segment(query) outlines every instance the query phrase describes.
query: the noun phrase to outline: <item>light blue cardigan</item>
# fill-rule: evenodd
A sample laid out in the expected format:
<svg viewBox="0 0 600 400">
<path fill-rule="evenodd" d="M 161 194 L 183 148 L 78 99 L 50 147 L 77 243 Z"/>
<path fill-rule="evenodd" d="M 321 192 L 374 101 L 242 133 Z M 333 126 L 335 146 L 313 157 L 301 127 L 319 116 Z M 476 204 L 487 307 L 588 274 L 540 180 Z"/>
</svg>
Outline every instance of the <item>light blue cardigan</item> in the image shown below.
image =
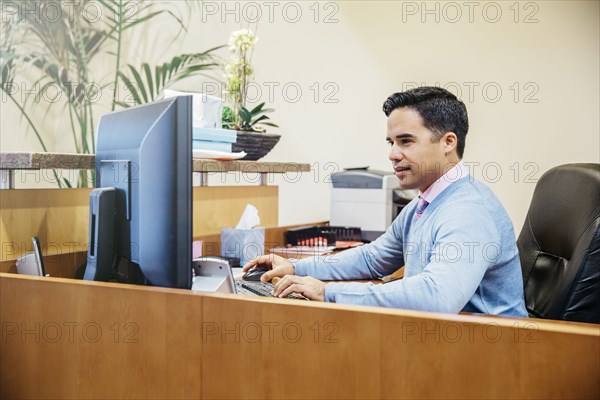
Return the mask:
<svg viewBox="0 0 600 400">
<path fill-rule="evenodd" d="M 505 210 L 490 189 L 470 176 L 466 176 L 448 187 L 431 202 L 418 220 L 413 219 L 418 198 L 409 203 L 382 236 L 372 243 L 331 256 L 313 257 L 294 262 L 297 275 L 309 275 L 323 280 L 375 279 L 390 274 L 405 264 L 405 274 L 403 279 L 385 284 L 359 283 L 330 283 L 325 288 L 325 301 L 352 304 L 391 307 L 440 312 L 457 313 L 462 311 L 501 315 L 528 316 L 524 304 L 521 268 L 512 224 Z"/>
</svg>

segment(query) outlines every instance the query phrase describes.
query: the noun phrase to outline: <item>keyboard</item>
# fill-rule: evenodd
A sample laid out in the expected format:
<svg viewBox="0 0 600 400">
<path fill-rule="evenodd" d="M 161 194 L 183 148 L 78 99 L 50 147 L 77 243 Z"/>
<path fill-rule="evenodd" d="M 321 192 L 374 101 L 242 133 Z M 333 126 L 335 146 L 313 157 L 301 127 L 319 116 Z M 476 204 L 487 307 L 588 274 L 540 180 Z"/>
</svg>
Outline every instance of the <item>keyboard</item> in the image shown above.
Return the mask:
<svg viewBox="0 0 600 400">
<path fill-rule="evenodd" d="M 238 294 L 254 296 L 273 297 L 272 292 L 274 288 L 273 284 L 269 282 L 251 281 L 235 280 L 236 289 L 236 293 Z M 286 297 L 292 299 L 305 300 L 309 300 L 300 294 L 292 293 Z"/>
</svg>

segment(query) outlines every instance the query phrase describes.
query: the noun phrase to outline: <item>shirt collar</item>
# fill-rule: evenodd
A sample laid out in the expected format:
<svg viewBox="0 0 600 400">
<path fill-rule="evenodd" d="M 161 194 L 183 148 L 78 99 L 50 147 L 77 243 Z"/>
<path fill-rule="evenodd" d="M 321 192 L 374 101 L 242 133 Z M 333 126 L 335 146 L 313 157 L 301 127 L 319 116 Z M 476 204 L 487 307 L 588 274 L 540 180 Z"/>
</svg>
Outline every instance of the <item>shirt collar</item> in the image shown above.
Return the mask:
<svg viewBox="0 0 600 400">
<path fill-rule="evenodd" d="M 450 169 L 443 175 L 426 189 L 423 193 L 420 193 L 420 197 L 426 200 L 429 204 L 448 187 L 453 183 L 459 180 L 468 175 L 469 175 L 468 168 L 466 168 L 463 161 L 461 159 L 455 166 Z"/>
</svg>

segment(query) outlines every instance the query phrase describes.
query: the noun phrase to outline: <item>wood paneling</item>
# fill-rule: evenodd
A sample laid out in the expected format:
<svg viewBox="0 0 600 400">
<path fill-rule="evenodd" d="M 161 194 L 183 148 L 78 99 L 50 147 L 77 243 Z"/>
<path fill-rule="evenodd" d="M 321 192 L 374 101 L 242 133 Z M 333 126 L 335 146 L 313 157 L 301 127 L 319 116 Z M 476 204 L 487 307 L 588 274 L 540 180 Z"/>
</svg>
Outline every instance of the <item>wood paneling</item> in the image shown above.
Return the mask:
<svg viewBox="0 0 600 400">
<path fill-rule="evenodd" d="M 46 271 L 51 277 L 70 278 L 74 278 L 78 269 L 86 263 L 87 252 L 83 251 L 78 251 L 73 253 L 57 254 L 44 256 L 44 262 Z M 265 254 L 272 248 L 283 246 L 285 242 L 284 237 L 285 232 L 289 229 L 294 229 L 307 225 L 293 225 L 293 226 L 265 228 Z M 195 239 L 203 241 L 203 255 L 220 255 L 220 233 L 211 235 L 201 235 Z M 16 273 L 16 267 L 15 260 L 0 261 L 0 272 Z M 325 225 L 327 222 L 318 222 L 309 225 Z"/>
<path fill-rule="evenodd" d="M 65 278 L 71 278 L 69 279 L 76 278 L 78 269 L 82 267 L 87 261 L 87 252 L 75 252 L 73 253 L 59 254 L 43 256 L 46 273 L 52 277 Z M 15 260 L 9 260 L 5 261 L 0 261 L 0 272 L 17 273 L 16 264 Z"/>
<path fill-rule="evenodd" d="M 212 294 L 206 295 L 180 290 L 0 274 L 0 317 L 2 325 L 0 390 L 3 398 L 332 398 L 600 398 L 600 326 L 585 324 L 567 324 L 537 320 L 439 314 L 399 310 Z"/>
<path fill-rule="evenodd" d="M 216 187 L 194 187 L 194 206 L 193 210 L 194 220 L 194 237 L 220 233 L 222 227 L 235 227 L 247 204 L 252 204 L 258 209 L 261 225 L 265 227 L 278 227 L 278 186 L 232 186 Z"/>
<path fill-rule="evenodd" d="M 90 189 L 21 189 L 17 190 L 0 190 L 0 261 L 12 261 L 32 249 L 31 236 L 39 236 L 44 255 L 53 255 L 87 251 L 88 240 L 89 198 Z M 235 226 L 246 204 L 250 203 L 258 208 L 261 219 L 261 225 L 267 227 L 278 227 L 278 186 L 229 186 L 227 187 L 195 187 L 193 191 L 193 204 L 194 218 L 193 227 L 194 237 L 219 233 L 222 227 Z"/>
<path fill-rule="evenodd" d="M 285 246 L 285 232 L 290 229 L 294 229 L 309 226 L 319 226 L 326 225 L 326 221 L 309 224 L 304 224 L 280 227 L 266 228 L 265 231 L 265 254 L 269 253 L 269 250 L 273 248 Z M 217 234 L 209 235 L 199 237 L 198 239 L 203 240 L 203 255 L 220 255 L 221 248 L 220 245 L 220 233 Z"/>
<path fill-rule="evenodd" d="M 38 236 L 45 255 L 61 254 L 87 250 L 88 235 L 89 195 L 91 189 L 39 189 L 31 190 L 23 189 L 21 190 L 0 190 L 0 240 L 2 245 L 1 249 L 0 260 L 14 260 L 25 252 L 32 250 L 31 236 Z"/>
</svg>

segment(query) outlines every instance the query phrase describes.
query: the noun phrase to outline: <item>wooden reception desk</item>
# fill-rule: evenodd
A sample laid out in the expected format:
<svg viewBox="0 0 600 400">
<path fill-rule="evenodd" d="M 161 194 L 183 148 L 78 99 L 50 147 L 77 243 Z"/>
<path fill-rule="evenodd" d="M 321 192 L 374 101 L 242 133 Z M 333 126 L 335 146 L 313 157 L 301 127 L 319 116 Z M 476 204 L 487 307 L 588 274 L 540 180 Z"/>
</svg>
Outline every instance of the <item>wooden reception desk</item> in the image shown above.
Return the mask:
<svg viewBox="0 0 600 400">
<path fill-rule="evenodd" d="M 78 266 L 84 262 L 87 245 L 89 189 L 60 189 L 38 190 L 0 190 L 0 324 L 0 398 L 86 399 L 91 398 L 179 399 L 190 398 L 213 399 L 254 398 L 292 399 L 437 398 L 600 398 L 600 327 L 596 325 L 464 315 L 452 315 L 299 301 L 197 293 L 187 291 L 65 279 L 73 277 Z M 284 229 L 278 226 L 278 188 L 274 186 L 194 187 L 194 238 L 217 244 L 220 227 L 234 225 L 247 202 L 257 205 L 267 231 L 267 248 L 280 246 Z M 14 274 L 14 259 L 30 249 L 32 235 L 40 236 L 47 269 L 54 278 L 28 277 Z M 12 177 L 20 167 L 56 168 L 55 164 L 39 165 L 40 159 L 10 160 L 5 155 L 0 164 Z M 247 164 L 213 163 L 210 171 L 231 170 Z M 197 163 L 201 173 L 209 167 Z M 59 162 L 44 155 L 45 162 Z M 268 173 L 273 165 L 263 163 Z"/>
<path fill-rule="evenodd" d="M 363 399 L 402 398 L 537 398 L 600 398 L 600 328 L 595 325 L 464 315 L 454 315 L 227 295 L 201 294 L 188 291 L 52 278 L 27 277 L 0 273 L 0 314 L 2 329 L 0 368 L 1 398 L 56 398 L 217 399 L 254 398 L 294 399 L 323 398 Z"/>
<path fill-rule="evenodd" d="M 25 182 L 35 177 L 34 181 L 38 183 L 42 181 L 56 183 L 56 178 L 66 178 L 71 179 L 76 178 L 79 171 L 95 170 L 95 158 L 94 154 L 22 152 L 0 152 L 0 189 L 15 189 L 17 181 Z M 200 175 L 200 186 L 208 186 L 207 178 L 211 174 L 235 172 L 243 175 L 247 178 L 252 175 L 257 175 L 258 178 L 250 178 L 250 182 L 266 186 L 269 175 L 278 174 L 284 174 L 293 179 L 297 179 L 298 175 L 311 169 L 309 164 L 289 162 L 272 162 L 233 160 L 227 161 L 208 159 L 201 159 L 193 158 L 192 171 Z M 55 169 L 56 175 L 50 171 Z M 16 177 L 18 173 L 22 173 L 20 177 Z M 86 179 L 90 178 L 89 174 Z"/>
</svg>

